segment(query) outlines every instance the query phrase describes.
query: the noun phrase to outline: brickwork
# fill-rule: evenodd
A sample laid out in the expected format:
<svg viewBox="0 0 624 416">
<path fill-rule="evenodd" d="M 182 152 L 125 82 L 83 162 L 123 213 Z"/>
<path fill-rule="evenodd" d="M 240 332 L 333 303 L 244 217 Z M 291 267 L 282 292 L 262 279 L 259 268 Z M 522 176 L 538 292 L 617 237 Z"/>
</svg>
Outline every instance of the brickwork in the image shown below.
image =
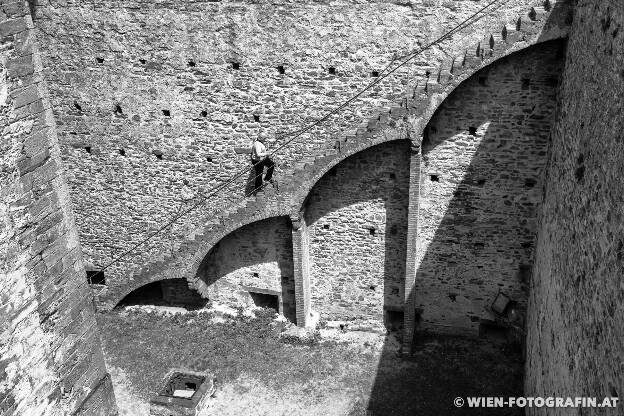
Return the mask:
<svg viewBox="0 0 624 416">
<path fill-rule="evenodd" d="M 87 286 L 78 237 L 71 210 L 68 191 L 60 164 L 60 151 L 46 86 L 41 75 L 41 63 L 35 40 L 28 5 L 22 0 L 1 0 L 0 5 L 0 302 L 0 412 L 3 416 L 20 415 L 115 415 L 116 411 L 110 378 L 106 372 L 97 332 L 90 292 Z"/>
<path fill-rule="evenodd" d="M 258 290 L 280 294 L 283 306 L 284 315 L 294 321 L 295 317 L 295 298 L 292 241 L 290 221 L 288 217 L 278 217 L 257 222 L 244 226 L 222 239 L 211 251 L 200 266 L 198 276 L 209 289 L 204 293 L 211 300 L 229 305 L 251 304 L 252 300 L 247 292 Z"/>
<path fill-rule="evenodd" d="M 624 391 L 624 290 L 622 283 L 623 258 L 624 154 L 622 135 L 624 123 L 624 6 L 620 0 L 582 0 L 578 3 L 567 49 L 566 64 L 560 96 L 557 121 L 553 129 L 544 200 L 540 216 L 540 225 L 529 305 L 525 391 L 527 396 L 573 396 L 616 397 Z M 583 408 L 578 414 L 589 415 L 622 415 L 621 401 L 616 409 Z M 570 415 L 570 409 L 543 409 L 533 408 L 526 412 L 530 415 Z"/>
<path fill-rule="evenodd" d="M 247 153 L 236 153 L 247 148 L 252 137 L 262 130 L 272 135 L 312 119 L 374 78 L 396 51 L 406 51 L 441 34 L 458 21 L 483 6 L 472 1 L 436 2 L 368 2 L 344 1 L 321 4 L 312 1 L 263 3 L 217 2 L 201 0 L 190 2 L 133 2 L 111 1 L 64 1 L 60 3 L 42 2 L 35 10 L 46 61 L 46 77 L 50 82 L 68 176 L 77 208 L 77 219 L 88 260 L 98 267 L 154 229 L 180 208 L 184 200 L 221 181 L 249 161 Z M 416 59 L 413 64 L 398 71 L 338 116 L 301 138 L 297 145 L 281 152 L 278 176 L 287 177 L 305 155 L 326 149 L 359 128 L 373 127 L 368 119 L 403 97 L 409 72 L 412 82 L 424 80 L 426 71 L 434 71 L 446 57 L 474 47 L 484 34 L 510 24 L 540 1 L 514 0 L 450 41 Z M 194 236 L 196 227 L 202 229 L 213 208 L 233 206 L 232 202 L 218 201 L 153 242 L 153 247 L 107 270 L 108 280 L 125 279 L 137 268 L 166 253 L 180 250 L 180 242 Z M 239 181 L 227 195 L 241 197 L 245 186 Z"/>
<path fill-rule="evenodd" d="M 429 123 L 422 144 L 422 170 L 418 222 L 417 275 L 414 289 L 415 307 L 420 310 L 421 328 L 444 332 L 463 332 L 477 335 L 480 320 L 497 320 L 490 308 L 499 291 L 511 298 L 522 311 L 526 309 L 526 288 L 519 276 L 520 265 L 532 265 L 538 205 L 540 200 L 549 133 L 553 118 L 557 83 L 562 70 L 563 44 L 554 41 L 509 56 L 480 71 L 464 83 L 449 96 Z"/>
</svg>

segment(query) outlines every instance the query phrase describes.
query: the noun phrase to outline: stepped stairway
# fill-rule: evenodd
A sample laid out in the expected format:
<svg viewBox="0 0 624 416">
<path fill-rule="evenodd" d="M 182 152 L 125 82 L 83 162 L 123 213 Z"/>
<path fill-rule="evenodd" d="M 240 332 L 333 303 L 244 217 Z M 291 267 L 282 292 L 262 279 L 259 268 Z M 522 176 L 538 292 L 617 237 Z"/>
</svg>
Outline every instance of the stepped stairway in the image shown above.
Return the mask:
<svg viewBox="0 0 624 416">
<path fill-rule="evenodd" d="M 231 200 L 229 208 L 217 213 L 201 227 L 191 230 L 185 240 L 176 242 L 171 250 L 159 255 L 143 267 L 134 271 L 121 282 L 111 282 L 108 289 L 96 299 L 99 309 L 111 309 L 130 292 L 141 286 L 154 281 L 172 278 L 186 278 L 190 286 L 206 297 L 208 288 L 204 282 L 196 277 L 195 273 L 204 257 L 214 245 L 226 235 L 246 224 L 271 217 L 286 215 L 296 219 L 307 195 L 318 180 L 333 167 L 349 156 L 378 144 L 395 140 L 414 139 L 421 136 L 428 122 L 444 99 L 462 82 L 497 59 L 540 42 L 566 38 L 571 21 L 571 7 L 568 1 L 544 1 L 541 6 L 532 7 L 512 25 L 502 25 L 484 36 L 482 40 L 458 56 L 445 61 L 434 71 L 430 71 L 414 85 L 408 88 L 403 98 L 390 106 L 376 109 L 371 117 L 361 123 L 354 129 L 346 132 L 340 140 L 334 140 L 325 147 L 295 162 L 293 166 L 279 174 L 279 192 L 270 186 L 257 196 Z"/>
</svg>

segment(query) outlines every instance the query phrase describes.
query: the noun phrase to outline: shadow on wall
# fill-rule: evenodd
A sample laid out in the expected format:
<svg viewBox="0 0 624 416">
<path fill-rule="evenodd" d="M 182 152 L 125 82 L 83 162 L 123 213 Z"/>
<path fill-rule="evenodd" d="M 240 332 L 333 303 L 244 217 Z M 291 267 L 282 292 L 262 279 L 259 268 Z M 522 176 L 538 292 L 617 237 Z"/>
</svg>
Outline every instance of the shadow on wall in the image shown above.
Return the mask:
<svg viewBox="0 0 624 416">
<path fill-rule="evenodd" d="M 311 191 L 305 203 L 305 213 L 310 235 L 310 277 L 312 309 L 320 313 L 323 319 L 345 321 L 383 321 L 389 327 L 402 320 L 409 173 L 409 143 L 405 141 L 395 141 L 379 145 L 347 158 L 321 178 Z"/>
<path fill-rule="evenodd" d="M 522 356 L 518 347 L 523 340 L 523 315 L 526 309 L 527 267 L 532 265 L 538 205 L 541 200 L 550 129 L 554 116 L 558 78 L 562 71 L 564 45 L 562 41 L 550 41 L 501 59 L 476 74 L 455 90 L 438 110 L 427 127 L 423 140 L 419 208 L 417 270 L 415 287 L 410 294 L 415 301 L 417 318 L 416 350 L 408 360 L 398 358 L 396 344 L 388 342 L 384 347 L 366 413 L 370 415 L 424 415 L 481 414 L 455 407 L 452 400 L 459 396 L 517 396 L 522 394 Z M 475 341 L 476 350 L 437 339 L 432 341 L 428 332 L 482 336 L 485 340 Z M 432 348 L 449 361 L 438 367 L 422 362 Z M 499 315 L 493 312 L 491 305 L 500 292 L 512 300 Z M 489 409 L 493 415 L 517 415 L 520 409 Z"/>
<path fill-rule="evenodd" d="M 248 224 L 227 235 L 216 244 L 205 257 L 199 267 L 197 275 L 209 286 L 208 297 L 215 302 L 237 305 L 244 303 L 253 303 L 259 306 L 272 305 L 277 296 L 278 308 L 293 323 L 296 319 L 294 284 L 294 270 L 292 252 L 292 226 L 288 217 L 275 217 Z"/>
</svg>

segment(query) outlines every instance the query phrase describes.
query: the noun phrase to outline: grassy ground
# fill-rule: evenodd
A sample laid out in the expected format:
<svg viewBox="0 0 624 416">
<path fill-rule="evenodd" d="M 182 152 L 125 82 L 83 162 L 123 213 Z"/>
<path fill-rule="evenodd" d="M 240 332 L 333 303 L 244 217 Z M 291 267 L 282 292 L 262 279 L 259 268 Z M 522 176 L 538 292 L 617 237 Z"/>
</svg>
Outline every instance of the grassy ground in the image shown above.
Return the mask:
<svg viewBox="0 0 624 416">
<path fill-rule="evenodd" d="M 378 334 L 324 332 L 321 341 L 308 345 L 286 343 L 277 338 L 284 324 L 274 322 L 272 313 L 260 313 L 256 319 L 241 317 L 224 322 L 215 320 L 210 313 L 191 312 L 173 315 L 141 311 L 125 311 L 99 315 L 105 353 L 113 378 L 122 414 L 137 416 L 147 415 L 147 402 L 159 387 L 169 369 L 177 367 L 213 373 L 217 380 L 218 391 L 212 410 L 207 414 L 230 415 L 342 415 L 347 416 L 370 415 L 429 415 L 478 414 L 454 407 L 451 402 L 455 396 L 476 396 L 521 395 L 522 364 L 516 354 L 482 341 L 451 338 L 425 340 L 411 358 L 400 358 L 397 353 L 397 342 Z M 488 409 L 487 415 L 516 415 L 507 409 Z"/>
</svg>

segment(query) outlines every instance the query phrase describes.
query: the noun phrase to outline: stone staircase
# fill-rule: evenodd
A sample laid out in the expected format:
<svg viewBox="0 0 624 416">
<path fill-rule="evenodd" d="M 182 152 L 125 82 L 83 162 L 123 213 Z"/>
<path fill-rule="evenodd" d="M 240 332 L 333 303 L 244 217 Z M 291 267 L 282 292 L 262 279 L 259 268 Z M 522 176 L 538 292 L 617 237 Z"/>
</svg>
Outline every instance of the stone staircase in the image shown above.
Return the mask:
<svg viewBox="0 0 624 416">
<path fill-rule="evenodd" d="M 484 36 L 482 40 L 459 55 L 444 62 L 434 71 L 430 71 L 412 87 L 408 88 L 404 97 L 392 105 L 374 110 L 372 116 L 325 147 L 295 162 L 292 167 L 280 173 L 279 192 L 270 187 L 255 197 L 231 199 L 231 208 L 215 213 L 214 217 L 201 227 L 190 231 L 185 240 L 176 243 L 169 253 L 161 254 L 148 264 L 133 273 L 118 284 L 113 283 L 99 298 L 98 303 L 101 309 L 111 309 L 127 294 L 144 284 L 168 278 L 187 278 L 190 287 L 196 289 L 203 296 L 207 296 L 208 286 L 196 277 L 195 273 L 204 257 L 213 246 L 226 235 L 246 224 L 271 217 L 286 215 L 296 218 L 307 195 L 318 180 L 333 167 L 349 156 L 375 145 L 389 141 L 411 139 L 419 145 L 419 140 L 428 122 L 444 99 L 462 82 L 497 59 L 537 43 L 566 37 L 571 21 L 571 8 L 568 1 L 553 2 L 546 0 L 541 6 L 531 7 L 526 14 L 518 18 L 515 25 L 502 25 Z"/>
</svg>

